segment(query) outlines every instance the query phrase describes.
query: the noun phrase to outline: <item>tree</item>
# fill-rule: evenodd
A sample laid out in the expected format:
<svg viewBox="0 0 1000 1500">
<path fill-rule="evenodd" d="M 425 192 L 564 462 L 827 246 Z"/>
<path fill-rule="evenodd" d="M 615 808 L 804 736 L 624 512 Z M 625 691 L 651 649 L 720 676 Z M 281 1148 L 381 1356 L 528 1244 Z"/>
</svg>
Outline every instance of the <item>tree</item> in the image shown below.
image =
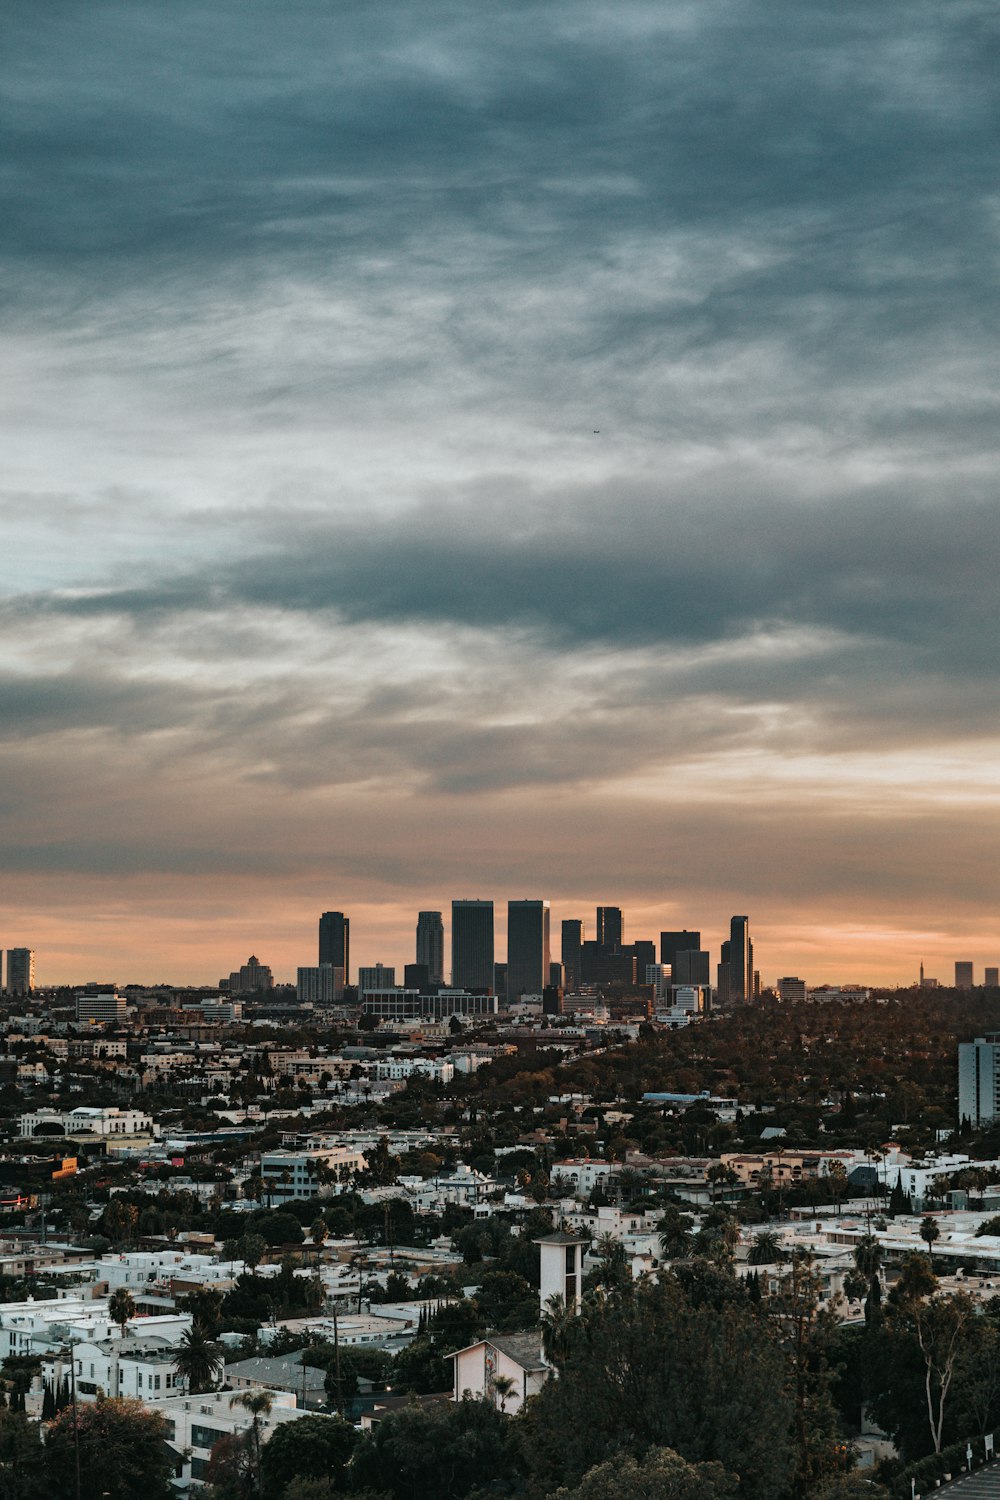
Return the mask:
<svg viewBox="0 0 1000 1500">
<path fill-rule="evenodd" d="M 519 1493 L 522 1468 L 512 1423 L 490 1402 L 470 1398 L 434 1407 L 412 1405 L 382 1420 L 368 1439 L 360 1443 L 352 1465 L 352 1488 L 387 1494 L 393 1500 L 463 1500 L 473 1489 L 482 1490 L 499 1482 Z"/>
<path fill-rule="evenodd" d="M 676 1273 L 637 1282 L 630 1297 L 596 1303 L 588 1309 L 585 1334 L 572 1340 L 559 1366 L 559 1379 L 548 1381 L 518 1418 L 535 1490 L 547 1494 L 560 1485 L 578 1485 L 587 1471 L 616 1451 L 639 1457 L 650 1447 L 671 1447 L 690 1463 L 716 1462 L 741 1477 L 744 1500 L 768 1500 L 784 1491 L 791 1476 L 792 1454 L 788 1436 L 794 1409 L 786 1386 L 786 1362 L 770 1332 L 732 1276 L 708 1266 L 710 1280 L 691 1275 L 689 1293 Z M 681 1263 L 693 1274 L 703 1262 Z"/>
<path fill-rule="evenodd" d="M 0 1407 L 0 1495 L 6 1500 L 49 1500 L 51 1493 L 44 1472 L 44 1455 L 38 1424 L 27 1419 L 23 1414 Z"/>
<path fill-rule="evenodd" d="M 261 1418 L 270 1414 L 274 1404 L 273 1394 L 267 1389 L 247 1389 L 230 1397 L 230 1407 L 240 1406 L 251 1414 L 249 1450 L 252 1458 L 252 1471 L 251 1482 L 253 1489 L 259 1493 L 261 1486 Z"/>
<path fill-rule="evenodd" d="M 925 1303 L 914 1305 L 913 1314 L 917 1337 L 925 1365 L 925 1390 L 928 1420 L 935 1453 L 941 1452 L 946 1403 L 961 1352 L 966 1329 L 975 1313 L 974 1303 L 966 1293 L 958 1293 L 951 1296 L 935 1296 Z"/>
<path fill-rule="evenodd" d="M 123 1338 L 129 1321 L 136 1317 L 137 1306 L 131 1293 L 126 1287 L 118 1287 L 112 1294 L 109 1300 L 109 1316 L 112 1322 L 118 1325 Z"/>
<path fill-rule="evenodd" d="M 296 1421 L 279 1425 L 263 1448 L 260 1459 L 262 1492 L 266 1500 L 282 1500 L 287 1493 L 286 1486 L 291 1478 L 317 1479 L 328 1478 L 338 1488 L 358 1441 L 358 1434 L 353 1426 L 339 1417 L 303 1417 Z"/>
<path fill-rule="evenodd" d="M 672 1259 L 680 1258 L 690 1254 L 692 1249 L 692 1233 L 694 1222 L 692 1215 L 681 1212 L 674 1204 L 668 1204 L 665 1209 L 657 1225 L 661 1253 L 665 1258 Z"/>
<path fill-rule="evenodd" d="M 98 1401 L 77 1407 L 75 1425 L 79 1443 L 80 1500 L 170 1500 L 173 1466 L 166 1442 L 167 1423 L 162 1414 L 146 1410 L 139 1401 L 98 1397 Z M 45 1446 L 44 1472 L 50 1495 L 70 1497 L 74 1495 L 76 1462 L 73 1409 L 68 1407 L 49 1425 Z"/>
<path fill-rule="evenodd" d="M 262 1260 L 268 1248 L 266 1240 L 261 1235 L 254 1233 L 248 1233 L 242 1237 L 239 1243 L 240 1247 L 240 1257 L 251 1272 L 254 1272 Z"/>
<path fill-rule="evenodd" d="M 541 1316 L 541 1335 L 543 1356 L 547 1363 L 557 1369 L 561 1368 L 584 1329 L 583 1321 L 573 1307 L 569 1306 L 561 1295 L 557 1294 L 548 1297 Z"/>
<path fill-rule="evenodd" d="M 933 1260 L 933 1246 L 939 1237 L 940 1233 L 937 1222 L 931 1216 L 925 1216 L 921 1221 L 919 1233 L 921 1237 L 928 1246 L 928 1259 Z"/>
<path fill-rule="evenodd" d="M 191 1328 L 183 1334 L 172 1363 L 178 1375 L 185 1379 L 191 1392 L 196 1393 L 212 1389 L 223 1367 L 223 1357 L 219 1346 L 208 1339 L 202 1326 L 194 1322 Z"/>
<path fill-rule="evenodd" d="M 575 1489 L 558 1488 L 551 1500 L 620 1500 L 625 1495 L 631 1500 L 727 1500 L 738 1493 L 739 1479 L 717 1463 L 688 1463 L 670 1448 L 651 1448 L 641 1462 L 629 1456 L 609 1460 L 590 1469 Z"/>
<path fill-rule="evenodd" d="M 848 1176 L 845 1164 L 840 1159 L 833 1159 L 828 1163 L 826 1176 L 827 1184 L 839 1215 L 843 1198 L 849 1190 Z"/>
<path fill-rule="evenodd" d="M 309 1235 L 314 1247 L 317 1258 L 328 1234 L 328 1227 L 322 1217 L 317 1217 L 310 1226 Z"/>
<path fill-rule="evenodd" d="M 764 1230 L 755 1235 L 748 1254 L 748 1263 L 754 1266 L 779 1263 L 786 1258 L 779 1236 L 774 1231 Z"/>
<path fill-rule="evenodd" d="M 838 1435 L 825 1358 L 824 1336 L 830 1329 L 830 1315 L 820 1312 L 821 1282 L 810 1253 L 798 1250 L 792 1253 L 789 1271 L 782 1278 L 778 1294 L 767 1303 L 768 1313 L 778 1329 L 788 1357 L 794 1402 L 793 1433 L 797 1456 L 796 1493 L 807 1496 L 825 1472 L 831 1468 L 838 1445 Z"/>
</svg>

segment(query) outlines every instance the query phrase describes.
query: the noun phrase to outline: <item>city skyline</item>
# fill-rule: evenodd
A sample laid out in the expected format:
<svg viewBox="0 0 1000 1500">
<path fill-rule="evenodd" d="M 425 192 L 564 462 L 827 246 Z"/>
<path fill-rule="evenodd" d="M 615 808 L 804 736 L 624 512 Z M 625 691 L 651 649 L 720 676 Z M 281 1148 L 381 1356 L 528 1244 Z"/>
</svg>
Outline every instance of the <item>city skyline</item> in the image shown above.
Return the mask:
<svg viewBox="0 0 1000 1500">
<path fill-rule="evenodd" d="M 109 962 L 86 971 L 69 967 L 72 958 L 53 968 L 52 954 L 32 948 L 38 988 L 103 981 L 122 984 L 166 982 L 212 989 L 231 961 L 238 967 L 250 952 L 274 972 L 276 984 L 294 984 L 297 970 L 330 960 L 331 917 L 345 923 L 350 945 L 351 983 L 357 984 L 358 970 L 382 964 L 396 970 L 397 983 L 402 984 L 405 966 L 423 961 L 418 954 L 418 916 L 440 919 L 436 937 L 443 955 L 443 983 L 453 983 L 453 906 L 492 910 L 492 956 L 495 963 L 506 964 L 509 908 L 531 906 L 545 907 L 551 960 L 559 963 L 567 924 L 581 923 L 587 940 L 596 938 L 598 911 L 610 909 L 581 900 L 564 909 L 547 899 L 521 896 L 440 901 L 439 909 L 403 912 L 397 921 L 362 908 L 364 925 L 359 925 L 358 908 L 320 914 L 320 948 L 316 946 L 317 912 L 293 924 L 299 935 L 307 928 L 311 935 L 300 952 L 290 926 L 269 936 L 247 924 L 242 951 L 218 952 L 214 963 L 210 944 L 201 968 L 189 968 L 182 959 L 168 970 L 121 970 Z M 771 946 L 768 925 L 752 914 L 749 920 L 751 966 L 765 988 L 776 988 L 779 977 L 803 977 L 809 986 L 851 983 L 906 987 L 928 981 L 946 987 L 961 986 L 960 971 L 972 968 L 974 986 L 987 985 L 998 971 L 994 949 L 973 957 L 946 943 L 937 950 L 937 965 L 920 958 L 898 977 L 881 978 L 847 961 L 843 969 L 820 965 L 804 944 L 797 950 L 798 958 L 783 963 L 776 955 L 789 950 Z M 708 969 L 697 982 L 717 986 L 717 966 L 743 917 L 719 918 L 701 928 L 668 929 L 658 924 L 663 914 L 655 908 L 636 908 L 634 922 L 629 907 L 620 910 L 625 945 L 648 941 L 661 959 L 662 939 L 698 942 L 700 952 L 708 955 Z M 704 915 L 688 911 L 677 915 L 689 918 Z M 488 963 L 481 954 L 482 980 Z"/>
<path fill-rule="evenodd" d="M 505 902 L 543 891 L 557 921 L 614 898 L 640 935 L 697 921 L 716 952 L 732 912 L 750 911 L 765 972 L 904 983 L 918 968 L 947 980 L 955 956 L 992 964 L 1000 906 L 995 574 L 1000 534 L 996 489 L 995 74 L 982 0 L 880 6 L 553 0 L 467 8 L 391 0 L 338 9 L 295 0 L 248 14 L 231 0 L 96 0 L 84 7 L 14 8 L 4 22 L 4 334 L 8 380 L 1 409 L 0 939 L 36 950 L 40 982 L 112 974 L 206 981 L 254 952 L 285 975 L 314 955 L 314 914 L 337 902 L 353 913 L 355 953 L 398 964 L 411 955 L 414 915 L 474 886 Z"/>
</svg>

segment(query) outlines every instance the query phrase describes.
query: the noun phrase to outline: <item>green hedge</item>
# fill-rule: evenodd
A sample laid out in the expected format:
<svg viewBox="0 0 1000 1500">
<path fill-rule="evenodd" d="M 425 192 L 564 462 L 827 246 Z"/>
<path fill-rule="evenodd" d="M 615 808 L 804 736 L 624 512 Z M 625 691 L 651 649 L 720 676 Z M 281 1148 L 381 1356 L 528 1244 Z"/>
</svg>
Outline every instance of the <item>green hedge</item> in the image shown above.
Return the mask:
<svg viewBox="0 0 1000 1500">
<path fill-rule="evenodd" d="M 911 1493 L 911 1480 L 916 1480 L 917 1494 L 926 1495 L 934 1489 L 936 1481 L 942 1480 L 946 1473 L 956 1478 L 965 1471 L 967 1439 L 944 1448 L 940 1454 L 932 1454 L 907 1467 L 893 1482 L 892 1493 L 894 1500 L 908 1500 Z M 972 1440 L 974 1467 L 984 1462 L 981 1437 Z"/>
</svg>

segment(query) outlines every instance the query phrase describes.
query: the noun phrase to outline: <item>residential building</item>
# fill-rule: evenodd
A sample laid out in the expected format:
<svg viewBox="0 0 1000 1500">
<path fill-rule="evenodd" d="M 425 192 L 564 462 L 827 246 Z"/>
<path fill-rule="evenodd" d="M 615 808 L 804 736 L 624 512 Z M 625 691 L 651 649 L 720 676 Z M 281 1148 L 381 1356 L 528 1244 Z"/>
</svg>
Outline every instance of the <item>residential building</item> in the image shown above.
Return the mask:
<svg viewBox="0 0 1000 1500">
<path fill-rule="evenodd" d="M 987 966 L 984 971 L 984 986 L 992 988 L 1000 987 L 1000 968 Z"/>
<path fill-rule="evenodd" d="M 319 935 L 318 962 L 320 966 L 329 965 L 343 970 L 344 984 L 350 984 L 350 920 L 343 912 L 324 912 L 319 919 Z"/>
<path fill-rule="evenodd" d="M 360 967 L 358 973 L 358 985 L 359 993 L 391 989 L 396 987 L 396 972 L 394 966 L 387 966 L 379 962 L 374 965 Z"/>
<path fill-rule="evenodd" d="M 273 1206 L 290 1200 L 326 1196 L 343 1189 L 356 1172 L 364 1170 L 367 1160 L 361 1152 L 343 1146 L 331 1149 L 317 1148 L 306 1150 L 276 1150 L 261 1152 L 261 1173 L 266 1201 Z"/>
<path fill-rule="evenodd" d="M 298 967 L 297 972 L 296 997 L 300 1004 L 327 1005 L 339 1004 L 343 999 L 345 983 L 345 970 L 330 963 L 324 963 L 317 966 Z"/>
<path fill-rule="evenodd" d="M 457 990 L 490 992 L 494 987 L 494 906 L 492 900 L 463 899 L 452 901 L 452 931 L 451 936 L 452 986 Z"/>
<path fill-rule="evenodd" d="M 541 994 L 550 980 L 550 909 L 548 901 L 534 900 L 511 900 L 508 906 L 506 995 L 509 1004 L 524 994 Z"/>
<path fill-rule="evenodd" d="M 206 1482 L 212 1447 L 222 1439 L 249 1430 L 253 1421 L 257 1420 L 262 1442 L 266 1442 L 278 1426 L 310 1414 L 307 1410 L 298 1408 L 295 1394 L 270 1387 L 273 1403 L 270 1411 L 258 1413 L 256 1418 L 244 1407 L 232 1404 L 232 1392 L 228 1391 L 147 1399 L 146 1406 L 161 1413 L 167 1422 L 167 1441 L 177 1454 L 183 1456 L 182 1482 L 186 1481 L 185 1492 L 193 1482 Z"/>
<path fill-rule="evenodd" d="M 417 963 L 426 965 L 430 982 L 439 984 L 444 982 L 444 927 L 441 911 L 419 911 L 416 929 L 415 959 Z"/>
<path fill-rule="evenodd" d="M 974 1128 L 992 1124 L 1000 1117 L 1000 1033 L 992 1033 L 958 1045 L 958 1117 L 960 1122 L 968 1120 Z"/>
<path fill-rule="evenodd" d="M 13 996 L 24 996 L 32 994 L 35 987 L 35 952 L 27 948 L 13 948 L 7 950 L 6 959 L 7 963 L 6 992 Z"/>
<path fill-rule="evenodd" d="M 539 1339 L 537 1333 L 513 1333 L 501 1335 L 494 1334 L 449 1356 L 454 1362 L 454 1378 L 453 1397 L 456 1402 L 469 1395 L 487 1400 L 511 1415 L 515 1415 L 530 1395 L 539 1391 L 550 1373 L 541 1355 Z"/>
<path fill-rule="evenodd" d="M 140 1110 L 105 1107 L 78 1106 L 68 1111 L 44 1108 L 19 1116 L 19 1134 L 26 1137 L 34 1136 L 41 1129 L 41 1135 L 51 1136 L 62 1133 L 68 1136 L 91 1135 L 107 1138 L 118 1136 L 152 1136 L 154 1128 L 152 1117 Z"/>
</svg>

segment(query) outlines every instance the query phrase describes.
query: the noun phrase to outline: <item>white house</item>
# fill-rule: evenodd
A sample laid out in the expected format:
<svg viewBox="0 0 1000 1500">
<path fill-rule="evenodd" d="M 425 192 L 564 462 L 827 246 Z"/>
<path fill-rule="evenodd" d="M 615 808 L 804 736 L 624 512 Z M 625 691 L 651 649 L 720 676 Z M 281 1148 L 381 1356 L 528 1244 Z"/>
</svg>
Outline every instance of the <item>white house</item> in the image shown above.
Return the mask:
<svg viewBox="0 0 1000 1500">
<path fill-rule="evenodd" d="M 516 1414 L 528 1396 L 540 1390 L 550 1372 L 541 1357 L 538 1334 L 533 1333 L 492 1335 L 452 1355 L 454 1371 L 454 1400 L 459 1400 L 468 1395 L 487 1399 L 509 1414 Z"/>
<path fill-rule="evenodd" d="M 240 1392 L 213 1392 L 208 1394 L 154 1397 L 145 1401 L 147 1408 L 161 1413 L 167 1421 L 167 1442 L 183 1458 L 182 1480 L 201 1482 L 206 1478 L 212 1448 L 220 1439 L 249 1430 L 253 1419 L 249 1410 L 232 1401 Z M 271 1389 L 272 1409 L 258 1416 L 262 1442 L 266 1442 L 279 1425 L 313 1414 L 298 1408 L 293 1394 Z"/>
</svg>

